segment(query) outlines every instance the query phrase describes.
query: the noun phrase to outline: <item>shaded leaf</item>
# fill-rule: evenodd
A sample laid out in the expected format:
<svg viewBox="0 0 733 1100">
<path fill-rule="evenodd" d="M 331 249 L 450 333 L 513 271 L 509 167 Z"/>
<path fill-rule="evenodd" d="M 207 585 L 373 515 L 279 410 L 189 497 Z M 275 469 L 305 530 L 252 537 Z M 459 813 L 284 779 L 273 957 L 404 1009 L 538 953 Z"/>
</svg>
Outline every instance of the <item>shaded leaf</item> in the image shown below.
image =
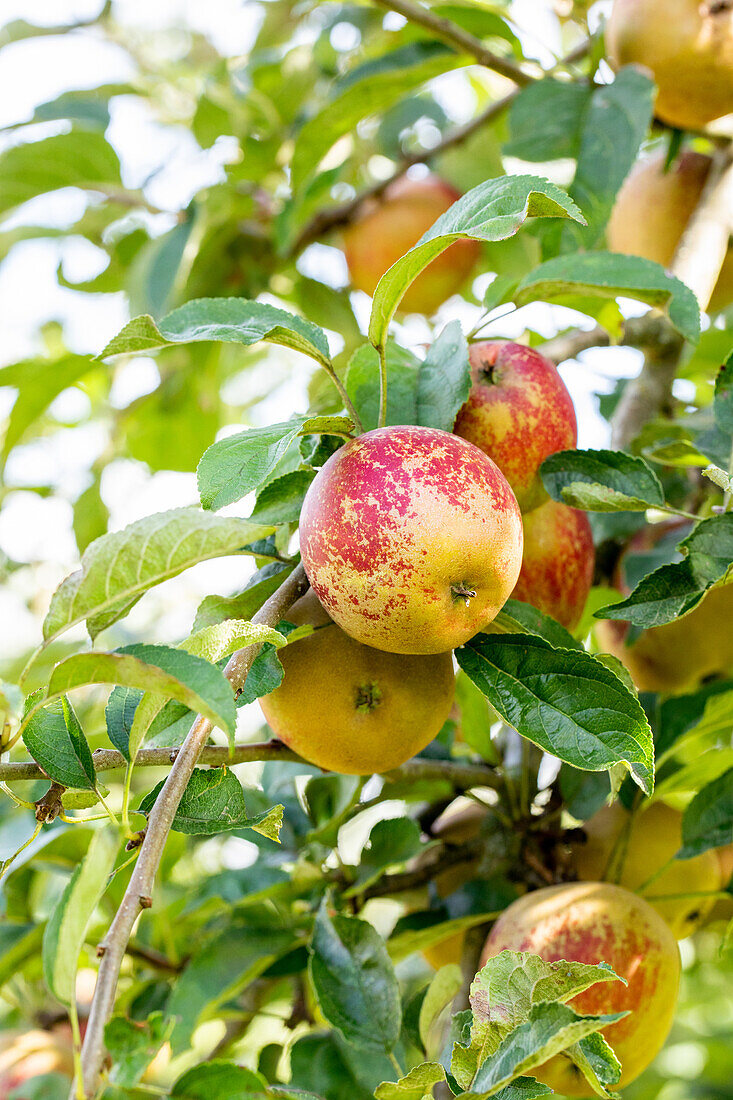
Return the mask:
<svg viewBox="0 0 733 1100">
<path fill-rule="evenodd" d="M 551 455 L 543 462 L 540 471 L 545 488 L 553 499 L 573 507 L 598 512 L 629 511 L 644 511 L 650 507 L 662 507 L 665 503 L 664 490 L 655 472 L 643 458 L 619 451 L 603 450 L 568 450 Z"/>
<path fill-rule="evenodd" d="M 278 840 L 283 814 L 283 806 L 277 806 L 253 817 L 247 815 L 245 799 L 241 784 L 235 775 L 225 768 L 195 769 L 181 799 L 172 826 L 175 831 L 191 835 L 213 835 L 226 831 L 249 828 L 273 840 Z M 147 816 L 155 803 L 166 781 L 161 781 L 140 803 L 138 812 Z"/>
<path fill-rule="evenodd" d="M 73 708 L 64 695 L 36 709 L 27 720 L 23 730 L 23 740 L 29 752 L 50 778 L 63 786 L 84 789 L 94 789 L 96 782 L 96 774 L 90 749 Z"/>
<path fill-rule="evenodd" d="M 451 432 L 458 412 L 468 398 L 471 382 L 468 355 L 468 345 L 458 320 L 448 324 L 430 346 L 424 361 L 419 368 L 417 384 L 417 424 L 440 429 Z"/>
<path fill-rule="evenodd" d="M 730 845 L 733 841 L 733 767 L 699 791 L 685 810 L 682 823 L 682 836 L 683 846 L 676 857 L 680 859 L 687 859 L 710 849 Z"/>
</svg>

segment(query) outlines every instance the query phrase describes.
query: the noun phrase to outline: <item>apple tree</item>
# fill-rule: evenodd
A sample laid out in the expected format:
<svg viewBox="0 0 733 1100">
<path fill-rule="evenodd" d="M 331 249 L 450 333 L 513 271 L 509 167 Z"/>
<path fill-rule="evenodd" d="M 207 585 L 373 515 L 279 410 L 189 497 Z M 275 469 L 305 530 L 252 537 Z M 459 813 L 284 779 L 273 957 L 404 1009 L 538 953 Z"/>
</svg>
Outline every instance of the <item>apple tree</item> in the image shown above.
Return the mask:
<svg viewBox="0 0 733 1100">
<path fill-rule="evenodd" d="M 664 1042 L 706 1030 L 709 1095 L 724 1095 L 733 1065 L 719 1028 L 730 1024 L 733 810 L 733 276 L 729 239 L 733 216 L 733 17 L 727 4 L 650 0 L 533 5 L 471 1 L 369 0 L 365 3 L 260 1 L 230 15 L 233 43 L 200 12 L 189 26 L 140 28 L 126 4 L 111 2 L 75 24 L 7 23 L 0 33 L 0 57 L 77 37 L 123 54 L 130 79 L 68 89 L 7 129 L 0 154 L 0 261 L 6 267 L 31 244 L 84 246 L 98 267 L 82 278 L 61 261 L 56 281 L 105 331 L 92 348 L 59 324 L 40 325 L 32 354 L 0 366 L 4 410 L 0 507 L 11 518 L 19 498 L 61 505 L 44 531 L 42 560 L 2 552 L 9 607 L 32 617 L 33 639 L 6 613 L 0 687 L 2 868 L 0 1098 L 403 1100 L 661 1095 L 668 1080 L 696 1075 Z M 137 177 L 119 119 L 129 109 L 161 138 L 154 173 Z M 205 185 L 173 186 L 164 148 L 174 134 L 186 158 L 215 168 Z M 83 450 L 82 479 L 38 473 L 44 451 L 76 453 Z M 123 470 L 135 470 L 137 494 L 114 495 Z M 70 193 L 77 205 L 72 220 L 47 216 Z M 75 559 L 64 575 L 63 539 L 73 530 Z M 109 325 L 103 303 L 116 302 L 125 318 Z"/>
</svg>

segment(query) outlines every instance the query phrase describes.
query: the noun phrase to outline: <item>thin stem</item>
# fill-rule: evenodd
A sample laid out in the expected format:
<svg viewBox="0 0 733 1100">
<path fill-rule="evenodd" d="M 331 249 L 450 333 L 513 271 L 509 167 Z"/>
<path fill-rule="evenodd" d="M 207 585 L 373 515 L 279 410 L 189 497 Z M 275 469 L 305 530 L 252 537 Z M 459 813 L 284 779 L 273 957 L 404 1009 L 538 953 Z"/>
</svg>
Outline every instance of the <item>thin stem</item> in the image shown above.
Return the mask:
<svg viewBox="0 0 733 1100">
<path fill-rule="evenodd" d="M 172 823 L 192 773 L 211 732 L 211 723 L 199 714 L 195 720 L 183 744 L 177 753 L 172 768 L 150 813 L 145 837 L 121 904 L 98 951 L 101 961 L 82 1052 L 82 1095 L 91 1098 L 96 1094 L 104 1060 L 104 1028 L 112 1013 L 121 966 L 133 928 L 141 912 L 152 905 L 152 896 L 155 879 Z M 308 581 L 302 565 L 297 567 L 252 619 L 256 624 L 276 626 L 296 600 L 307 590 Z M 255 645 L 239 651 L 230 658 L 224 671 L 236 693 L 241 690 L 261 646 Z"/>
<path fill-rule="evenodd" d="M 131 790 L 131 784 L 133 769 L 133 761 L 128 761 L 125 772 L 125 777 L 123 790 L 122 815 L 123 828 L 129 835 L 131 831 L 129 816 L 129 802 Z"/>
<path fill-rule="evenodd" d="M 73 1060 L 75 1072 L 76 1094 L 77 1100 L 85 1100 L 81 1070 L 81 1037 L 76 999 L 73 995 L 68 1008 L 68 1014 L 71 1026 L 73 1045 Z"/>
<path fill-rule="evenodd" d="M 3 861 L 0 870 L 0 880 L 4 877 L 9 867 L 20 854 L 23 851 L 34 841 L 41 831 L 44 823 L 40 820 L 29 839 L 21 845 L 19 849 L 11 856 L 7 860 Z"/>
<path fill-rule="evenodd" d="M 5 782 L 0 782 L 0 789 L 12 799 L 18 806 L 29 809 L 34 809 L 35 805 L 34 803 L 26 801 L 20 798 L 9 788 Z"/>
<path fill-rule="evenodd" d="M 380 399 L 378 425 L 380 428 L 386 426 L 387 412 L 387 373 L 386 348 L 382 345 L 378 350 L 379 358 L 380 380 Z"/>
<path fill-rule="evenodd" d="M 114 826 L 119 829 L 120 827 L 120 823 L 116 816 L 109 806 L 100 792 L 96 787 L 95 792 L 107 815 Z"/>
<path fill-rule="evenodd" d="M 398 1076 L 398 1080 L 405 1076 L 404 1071 L 394 1053 L 394 1051 L 389 1051 L 388 1054 L 389 1059 L 396 1072 Z"/>
<path fill-rule="evenodd" d="M 337 389 L 344 403 L 345 408 L 360 434 L 364 432 L 364 428 L 363 423 L 350 398 L 343 382 L 333 368 L 325 368 L 333 383 Z"/>
<path fill-rule="evenodd" d="M 441 39 L 461 52 L 471 55 L 483 66 L 506 77 L 519 86 L 526 86 L 538 79 L 507 58 L 501 57 L 485 47 L 482 41 L 448 19 L 442 17 L 412 0 L 374 0 L 380 5 L 401 15 L 410 22 L 420 25 L 431 31 L 437 38 Z"/>
</svg>

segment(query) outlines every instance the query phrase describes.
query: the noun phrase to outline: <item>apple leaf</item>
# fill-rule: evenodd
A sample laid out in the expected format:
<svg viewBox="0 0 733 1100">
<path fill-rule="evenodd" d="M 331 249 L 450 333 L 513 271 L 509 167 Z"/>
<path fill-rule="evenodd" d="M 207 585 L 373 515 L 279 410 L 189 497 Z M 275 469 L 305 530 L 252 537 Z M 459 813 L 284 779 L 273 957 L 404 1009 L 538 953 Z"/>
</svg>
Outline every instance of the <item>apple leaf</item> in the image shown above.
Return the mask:
<svg viewBox="0 0 733 1100">
<path fill-rule="evenodd" d="M 643 577 L 626 599 L 595 611 L 595 618 L 629 621 L 641 627 L 651 627 L 670 622 L 688 613 L 697 606 L 712 586 L 724 581 L 733 562 L 733 513 L 727 513 L 710 517 L 699 522 L 688 536 L 679 543 L 679 550 L 685 555 L 682 561 L 665 564 Z"/>
<path fill-rule="evenodd" d="M 311 948 L 310 973 L 322 1013 L 331 1025 L 337 1028 L 348 1042 L 366 1050 L 385 1052 L 392 1050 L 399 1038 L 401 1027 L 401 1007 L 399 987 L 384 941 L 371 924 L 357 918 L 341 916 L 330 917 L 322 904 L 316 917 Z"/>
<path fill-rule="evenodd" d="M 386 348 L 387 384 L 387 425 L 409 424 L 417 422 L 417 395 L 419 360 L 408 350 L 390 340 Z M 365 430 L 376 428 L 378 423 L 380 398 L 379 357 L 374 348 L 366 344 L 356 350 L 349 362 L 346 378 L 347 392 L 359 415 Z"/>
<path fill-rule="evenodd" d="M 45 643 L 84 619 L 92 638 L 128 613 L 148 589 L 179 574 L 200 561 L 249 551 L 247 546 L 271 533 L 272 528 L 254 525 L 243 519 L 211 516 L 192 506 L 153 514 L 131 524 L 122 530 L 102 536 L 89 545 L 82 556 L 81 568 L 65 579 L 54 593 L 43 627 Z"/>
<path fill-rule="evenodd" d="M 405 291 L 425 267 L 457 240 L 500 241 L 513 236 L 530 217 L 570 218 L 583 224 L 582 214 L 566 193 L 545 179 L 531 176 L 505 176 L 483 182 L 462 196 L 442 215 L 414 246 L 383 275 L 374 293 L 369 330 L 369 341 L 377 348 L 384 347 L 391 320 Z"/>
<path fill-rule="evenodd" d="M 387 1081 L 380 1084 L 374 1092 L 375 1100 L 433 1100 L 433 1086 L 446 1080 L 445 1070 L 438 1062 L 427 1062 L 413 1068 L 408 1074 L 400 1078 L 398 1082 Z"/>
<path fill-rule="evenodd" d="M 78 129 L 67 133 L 51 135 L 39 141 L 20 143 L 5 149 L 0 156 L 0 215 L 39 195 L 68 187 L 94 190 L 95 184 L 120 185 L 120 166 L 117 154 L 102 134 Z"/>
<path fill-rule="evenodd" d="M 533 743 L 567 763 L 585 771 L 604 771 L 614 764 L 625 763 L 638 786 L 648 794 L 653 790 L 654 762 L 652 734 L 645 714 L 638 700 L 615 674 L 586 651 L 555 649 L 541 636 L 529 634 L 496 635 L 480 634 L 455 652 L 458 664 L 485 695 L 502 719 Z"/>
<path fill-rule="evenodd" d="M 528 604 L 512 598 L 506 601 L 501 610 L 490 625 L 487 632 L 494 634 L 507 634 L 526 633 L 539 635 L 556 648 L 584 650 L 584 646 L 564 627 L 549 616 Z"/>
<path fill-rule="evenodd" d="M 323 330 L 313 323 L 269 304 L 231 297 L 194 299 L 177 308 L 157 322 L 149 314 L 135 317 L 111 340 L 99 355 L 100 359 L 119 354 L 133 354 L 175 345 L 204 341 L 225 341 L 249 346 L 262 341 L 268 341 L 306 354 L 324 366 L 331 366 L 327 340 Z"/>
<path fill-rule="evenodd" d="M 668 274 L 662 266 L 652 261 L 639 257 L 599 251 L 571 253 L 551 259 L 540 265 L 522 280 L 514 298 L 518 306 L 537 301 L 562 303 L 562 299 L 580 295 L 613 299 L 621 296 L 634 299 L 665 311 L 670 321 L 681 335 L 692 343 L 696 343 L 700 334 L 700 317 L 698 304 L 692 291 L 678 279 Z"/>
<path fill-rule="evenodd" d="M 697 793 L 684 812 L 682 824 L 682 836 L 683 846 L 677 855 L 677 859 L 688 859 L 710 849 L 727 846 L 733 843 L 733 767 Z"/>
<path fill-rule="evenodd" d="M 656 474 L 645 459 L 619 451 L 603 450 L 567 450 L 550 455 L 542 464 L 540 471 L 545 488 L 553 499 L 575 508 L 601 512 L 630 511 L 645 511 L 651 507 L 663 507 L 665 503 L 664 491 Z"/>
<path fill-rule="evenodd" d="M 177 810 L 172 826 L 174 830 L 185 834 L 203 836 L 214 835 L 227 831 L 249 828 L 277 842 L 282 824 L 283 806 L 276 806 L 253 817 L 248 816 L 241 783 L 233 773 L 225 768 L 194 769 Z M 148 816 L 166 781 L 161 781 L 140 803 L 138 813 Z"/>
<path fill-rule="evenodd" d="M 417 386 L 417 423 L 451 432 L 458 412 L 468 397 L 471 383 L 467 341 L 457 320 L 448 324 L 430 346 L 425 358 L 418 371 Z"/>
<path fill-rule="evenodd" d="M 68 699 L 62 695 L 32 712 L 23 729 L 23 740 L 29 752 L 50 778 L 65 787 L 92 790 L 96 788 L 96 775 L 92 754 L 76 715 Z"/>
</svg>

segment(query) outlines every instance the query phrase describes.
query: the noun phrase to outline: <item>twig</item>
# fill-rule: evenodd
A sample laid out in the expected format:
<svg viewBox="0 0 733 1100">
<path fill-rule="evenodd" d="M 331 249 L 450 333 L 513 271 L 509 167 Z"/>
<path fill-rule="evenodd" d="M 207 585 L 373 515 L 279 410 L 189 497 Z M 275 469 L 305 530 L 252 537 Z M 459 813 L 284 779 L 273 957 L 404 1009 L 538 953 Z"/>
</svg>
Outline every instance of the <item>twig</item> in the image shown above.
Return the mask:
<svg viewBox="0 0 733 1100">
<path fill-rule="evenodd" d="M 695 293 L 701 309 L 707 308 L 727 251 L 730 233 L 733 226 L 733 158 L 730 145 L 715 153 L 710 171 L 699 202 L 685 229 L 672 262 L 671 271 Z M 667 347 L 655 354 L 648 354 L 639 375 L 625 387 L 612 421 L 612 436 L 615 447 L 624 448 L 637 436 L 645 424 L 669 405 L 683 341 L 670 327 L 670 337 Z"/>
<path fill-rule="evenodd" d="M 461 144 L 504 112 L 519 95 L 522 88 L 518 87 L 505 96 L 489 104 L 472 119 L 448 133 L 441 141 L 430 149 L 418 151 L 401 156 L 395 171 L 386 179 L 376 182 L 351 199 L 339 205 L 319 211 L 303 229 L 289 250 L 289 256 L 297 255 L 307 246 L 320 238 L 326 233 L 350 223 L 364 202 L 377 198 L 391 185 L 401 178 L 409 168 L 422 163 L 428 163 L 449 149 Z M 557 68 L 566 66 L 582 59 L 589 51 L 591 43 L 587 38 L 559 61 Z"/>
<path fill-rule="evenodd" d="M 104 1058 L 104 1028 L 112 1013 L 121 965 L 135 923 L 142 910 L 151 906 L 154 881 L 172 823 L 179 804 L 198 759 L 211 731 L 211 723 L 199 714 L 179 751 L 163 787 L 150 813 L 145 839 L 120 906 L 98 951 L 101 961 L 82 1052 L 83 1094 L 91 1100 L 96 1094 Z M 275 627 L 299 596 L 307 590 L 308 582 L 302 566 L 298 566 L 254 616 L 253 622 Z M 236 691 L 242 687 L 251 666 L 261 647 L 251 646 L 234 654 L 226 666 L 225 673 Z"/>
<path fill-rule="evenodd" d="M 411 0 L 373 0 L 378 4 L 401 15 L 410 22 L 423 26 L 436 37 L 441 39 L 459 50 L 472 56 L 483 66 L 511 80 L 519 86 L 524 86 L 535 81 L 536 77 L 528 73 L 515 63 L 498 55 L 486 48 L 481 40 L 446 18 L 438 16 L 432 11 Z"/>
</svg>

